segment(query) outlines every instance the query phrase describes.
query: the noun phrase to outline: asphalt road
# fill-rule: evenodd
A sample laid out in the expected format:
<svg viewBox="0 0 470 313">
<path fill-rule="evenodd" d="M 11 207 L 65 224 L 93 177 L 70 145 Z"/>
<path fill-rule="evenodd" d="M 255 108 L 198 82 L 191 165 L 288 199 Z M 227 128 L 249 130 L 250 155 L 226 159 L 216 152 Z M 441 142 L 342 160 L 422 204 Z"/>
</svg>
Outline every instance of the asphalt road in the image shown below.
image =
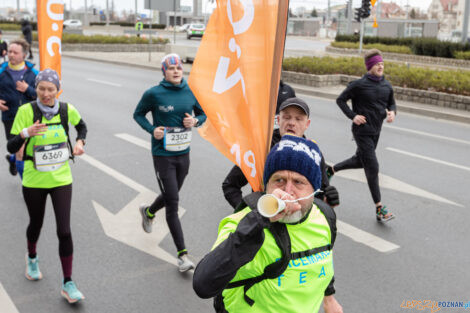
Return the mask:
<svg viewBox="0 0 470 313">
<path fill-rule="evenodd" d="M 64 92 L 61 99 L 75 104 L 89 127 L 86 149 L 87 156 L 78 159 L 72 166 L 74 178 L 72 211 L 72 230 L 75 246 L 73 278 L 87 298 L 80 305 L 70 306 L 59 296 L 61 275 L 53 213 L 49 202 L 43 231 L 37 248 L 44 279 L 38 282 L 27 281 L 24 277 L 25 231 L 28 221 L 19 179 L 8 174 L 6 161 L 0 162 L 2 176 L 0 236 L 0 312 L 41 312 L 213 312 L 211 300 L 199 300 L 192 290 L 190 273 L 181 275 L 174 264 L 175 249 L 171 237 L 165 231 L 161 217 L 153 235 L 146 235 L 140 227 L 137 209 L 138 201 L 150 201 L 158 189 L 148 147 L 149 136 L 132 120 L 132 113 L 143 92 L 161 80 L 161 72 L 64 58 L 62 67 Z M 406 300 L 467 301 L 470 278 L 466 265 L 470 264 L 469 227 L 470 133 L 470 126 L 399 113 L 396 122 L 384 127 L 377 151 L 380 164 L 383 201 L 398 217 L 386 225 L 376 224 L 373 204 L 362 172 L 351 172 L 332 178 L 332 184 L 340 190 L 341 204 L 337 209 L 340 233 L 335 246 L 336 297 L 346 312 L 407 312 L 399 306 Z M 191 258 L 197 261 L 207 253 L 215 240 L 218 223 L 230 210 L 222 195 L 221 183 L 232 164 L 194 132 L 191 155 L 191 169 L 180 194 L 180 204 L 183 209 L 182 224 Z M 328 162 L 338 162 L 352 155 L 355 149 L 350 132 L 350 124 L 333 101 L 304 96 L 311 109 L 313 119 L 306 136 L 316 139 Z M 444 307 L 440 312 L 458 312 Z M 4 147 L 4 135 L 0 141 Z"/>
</svg>

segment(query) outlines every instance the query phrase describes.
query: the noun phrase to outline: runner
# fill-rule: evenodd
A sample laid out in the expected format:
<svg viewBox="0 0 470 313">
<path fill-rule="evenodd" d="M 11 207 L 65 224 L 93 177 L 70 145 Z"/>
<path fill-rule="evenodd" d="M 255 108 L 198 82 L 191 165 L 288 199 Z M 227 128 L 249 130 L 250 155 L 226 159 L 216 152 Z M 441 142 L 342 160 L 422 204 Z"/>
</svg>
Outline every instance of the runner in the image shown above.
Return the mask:
<svg viewBox="0 0 470 313">
<path fill-rule="evenodd" d="M 377 159 L 375 150 L 377 146 L 384 118 L 389 123 L 394 121 L 396 113 L 396 107 L 392 85 L 384 78 L 384 64 L 380 50 L 372 49 L 365 54 L 365 64 L 368 72 L 361 79 L 351 82 L 348 86 L 337 99 L 337 104 L 346 116 L 353 121 L 352 128 L 353 136 L 357 146 L 356 153 L 352 157 L 327 168 L 327 174 L 329 178 L 339 171 L 347 169 L 364 168 L 364 170 L 372 197 L 375 204 L 376 218 L 379 221 L 388 221 L 394 218 L 394 215 L 388 211 L 381 201 L 381 197 L 379 185 L 379 164 Z M 352 101 L 352 111 L 346 103 L 351 99 Z"/>
<path fill-rule="evenodd" d="M 189 169 L 190 160 L 189 155 L 191 139 L 191 128 L 200 125 L 205 122 L 206 116 L 183 77 L 183 69 L 180 57 L 175 54 L 169 54 L 162 59 L 162 69 L 164 77 L 160 84 L 151 88 L 144 93 L 134 112 L 134 118 L 141 127 L 152 135 L 152 153 L 154 166 L 161 193 L 150 206 L 143 204 L 139 207 L 142 218 L 142 224 L 144 231 L 148 233 L 152 232 L 152 223 L 157 211 L 165 207 L 166 211 L 166 220 L 177 250 L 179 272 L 184 272 L 194 268 L 194 264 L 189 260 L 181 225 L 178 215 L 179 193 Z M 146 117 L 147 112 L 152 112 L 153 122 L 152 125 Z M 191 115 L 194 110 L 196 117 Z"/>
<path fill-rule="evenodd" d="M 13 136 L 8 142 L 8 150 L 13 153 L 18 151 L 25 143 L 25 165 L 23 179 L 23 195 L 29 214 L 30 220 L 27 232 L 26 279 L 31 280 L 38 280 L 43 277 L 38 265 L 38 258 L 36 248 L 44 218 L 47 194 L 51 197 L 55 215 L 59 242 L 59 252 L 64 278 L 61 293 L 70 303 L 74 303 L 85 298 L 72 280 L 73 243 L 71 234 L 70 223 L 71 200 L 72 194 L 72 179 L 71 170 L 68 162 L 71 148 L 68 133 L 68 123 L 74 125 L 78 133 L 76 142 L 72 151 L 72 155 L 80 155 L 84 153 L 85 138 L 87 131 L 86 125 L 75 107 L 70 104 L 59 102 L 56 97 L 60 89 L 60 81 L 57 73 L 49 68 L 38 74 L 36 78 L 36 91 L 38 95 L 38 100 L 21 106 L 15 118 L 11 132 Z"/>
<path fill-rule="evenodd" d="M 36 92 L 34 88 L 36 74 L 38 73 L 33 64 L 29 62 L 25 62 L 26 55 L 29 48 L 28 43 L 22 39 L 18 39 L 10 42 L 8 49 L 8 62 L 4 62 L 0 67 L 0 109 L 2 112 L 2 120 L 5 130 L 5 134 L 8 141 L 12 136 L 10 132 L 19 106 L 25 103 L 32 101 L 36 99 Z M 19 172 L 22 176 L 23 169 L 22 152 L 21 148 L 17 154 L 8 154 L 6 158 L 9 164 L 9 170 L 11 175 L 15 175 Z"/>
</svg>

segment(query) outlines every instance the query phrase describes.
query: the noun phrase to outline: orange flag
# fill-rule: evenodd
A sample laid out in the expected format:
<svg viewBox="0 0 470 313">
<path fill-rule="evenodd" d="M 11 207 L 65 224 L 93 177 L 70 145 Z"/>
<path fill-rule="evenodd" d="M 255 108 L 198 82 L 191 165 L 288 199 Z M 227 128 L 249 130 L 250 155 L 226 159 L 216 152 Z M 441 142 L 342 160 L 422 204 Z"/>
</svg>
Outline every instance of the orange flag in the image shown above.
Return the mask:
<svg viewBox="0 0 470 313">
<path fill-rule="evenodd" d="M 207 116 L 207 121 L 199 130 L 201 136 L 210 142 L 229 159 L 241 168 L 252 188 L 256 191 L 262 190 L 262 177 L 265 160 L 270 147 L 284 47 L 288 7 L 288 0 L 217 0 L 217 7 L 211 16 L 205 33 L 199 48 L 189 78 L 189 85 Z"/>
<path fill-rule="evenodd" d="M 54 69 L 61 77 L 61 43 L 63 24 L 64 2 L 63 0 L 37 0 L 37 16 L 38 38 L 40 62 L 40 70 L 44 70 L 46 68 Z"/>
</svg>

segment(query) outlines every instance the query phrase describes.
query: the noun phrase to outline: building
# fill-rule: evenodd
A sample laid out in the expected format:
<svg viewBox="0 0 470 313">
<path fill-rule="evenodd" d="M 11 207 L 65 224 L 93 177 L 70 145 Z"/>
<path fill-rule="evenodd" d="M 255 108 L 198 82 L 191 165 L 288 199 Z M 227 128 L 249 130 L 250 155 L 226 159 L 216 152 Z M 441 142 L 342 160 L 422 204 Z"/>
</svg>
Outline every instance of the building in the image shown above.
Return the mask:
<svg viewBox="0 0 470 313">
<path fill-rule="evenodd" d="M 407 18 L 407 14 L 406 10 L 405 10 L 397 4 L 393 2 L 383 2 L 381 3 L 380 4 L 380 18 L 389 19 L 403 19 Z M 372 8 L 371 12 L 371 16 L 376 16 L 376 11 L 378 7 L 378 5 L 376 5 Z M 377 18 L 379 18 L 378 15 Z"/>
<path fill-rule="evenodd" d="M 432 0 L 432 1 L 428 9 L 428 19 L 435 19 L 439 21 L 439 33 L 450 34 L 454 29 L 459 29 L 458 24 L 457 14 L 458 8 L 458 4 L 459 0 Z M 463 0 L 459 2 L 465 3 Z M 462 27 L 460 25 L 460 30 Z"/>
<path fill-rule="evenodd" d="M 463 30 L 465 6 L 465 0 L 460 0 L 459 2 L 458 0 L 457 11 L 457 15 L 456 20 L 457 18 L 456 28 L 456 32 L 461 33 Z M 468 26 L 469 26 L 468 30 L 470 30 L 470 21 Z M 470 35 L 470 32 L 468 32 L 469 33 Z"/>
</svg>

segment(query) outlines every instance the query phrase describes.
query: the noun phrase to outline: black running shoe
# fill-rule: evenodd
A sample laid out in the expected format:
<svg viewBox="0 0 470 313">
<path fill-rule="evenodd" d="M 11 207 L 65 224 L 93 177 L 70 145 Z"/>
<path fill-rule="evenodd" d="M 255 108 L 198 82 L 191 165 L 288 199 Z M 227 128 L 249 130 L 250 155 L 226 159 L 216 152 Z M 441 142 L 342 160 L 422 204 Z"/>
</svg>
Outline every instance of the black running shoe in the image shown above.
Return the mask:
<svg viewBox="0 0 470 313">
<path fill-rule="evenodd" d="M 17 175 L 17 171 L 15 162 L 10 160 L 10 156 L 8 153 L 6 156 L 6 159 L 9 164 L 9 170 L 10 174 L 14 176 Z"/>
</svg>

